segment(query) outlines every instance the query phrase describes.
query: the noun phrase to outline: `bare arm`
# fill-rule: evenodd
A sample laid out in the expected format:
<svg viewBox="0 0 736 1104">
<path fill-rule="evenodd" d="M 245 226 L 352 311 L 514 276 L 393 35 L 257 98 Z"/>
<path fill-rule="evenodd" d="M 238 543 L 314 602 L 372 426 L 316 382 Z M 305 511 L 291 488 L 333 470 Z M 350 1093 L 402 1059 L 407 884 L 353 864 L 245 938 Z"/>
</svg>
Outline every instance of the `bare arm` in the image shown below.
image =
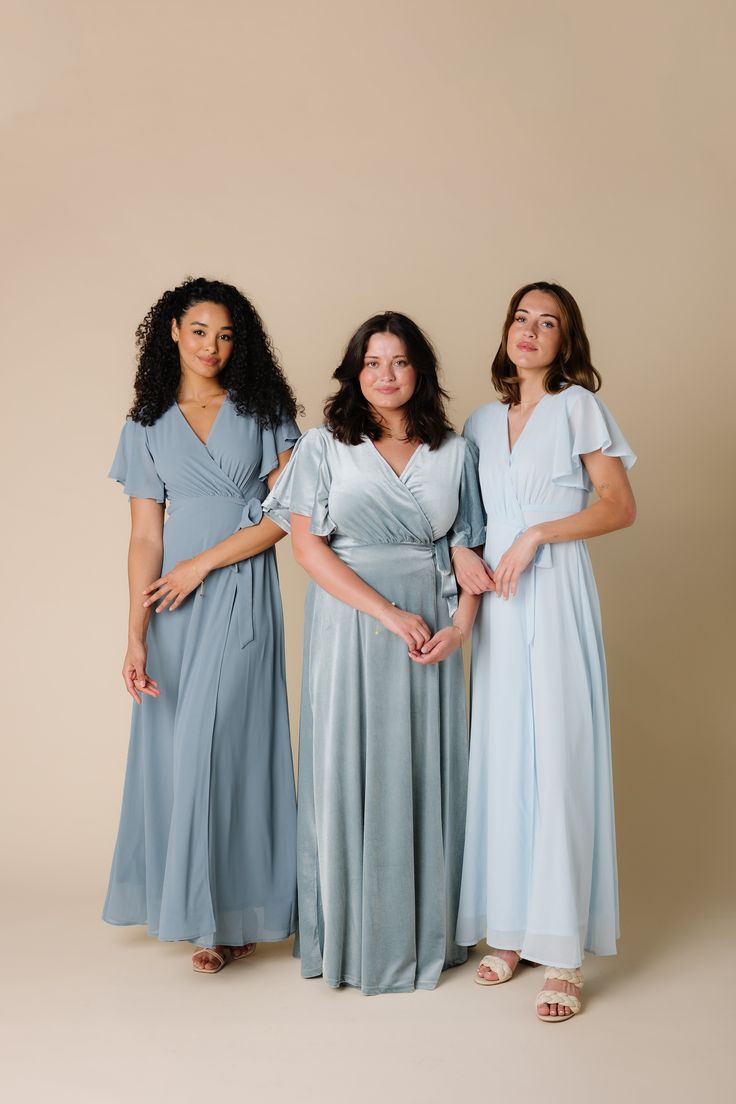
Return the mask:
<svg viewBox="0 0 736 1104">
<path fill-rule="evenodd" d="M 532 560 L 541 544 L 582 540 L 606 534 L 632 525 L 636 518 L 636 503 L 626 472 L 619 457 L 607 457 L 600 450 L 580 456 L 600 499 L 595 503 L 568 517 L 535 525 L 526 530 L 502 556 L 494 573 L 496 591 L 500 597 L 506 598 L 517 593 L 519 576 Z"/>
<path fill-rule="evenodd" d="M 330 548 L 325 539 L 309 532 L 310 519 L 304 516 L 291 513 L 293 551 L 296 560 L 322 589 L 353 608 L 374 617 L 389 631 L 393 632 L 406 642 L 411 651 L 422 647 L 433 635 L 421 617 L 399 609 L 371 587 L 344 563 Z"/>
<path fill-rule="evenodd" d="M 128 693 L 140 704 L 140 693 L 155 697 L 159 694 L 157 683 L 148 676 L 146 670 L 146 634 L 151 612 L 143 607 L 141 597 L 145 587 L 160 574 L 163 555 L 163 530 L 164 506 L 150 499 L 130 498 L 131 532 L 128 556 L 129 603 L 128 644 L 122 674 Z"/>
<path fill-rule="evenodd" d="M 196 589 L 211 571 L 242 561 L 258 554 L 273 546 L 287 534 L 266 516 L 258 524 L 242 529 L 196 556 L 179 563 L 163 577 L 158 577 L 142 591 L 146 596 L 144 605 L 147 609 L 157 603 L 156 614 L 168 607 L 175 610 L 192 591 Z M 279 466 L 266 477 L 269 488 L 271 488 L 291 456 L 291 449 L 279 454 Z"/>
</svg>

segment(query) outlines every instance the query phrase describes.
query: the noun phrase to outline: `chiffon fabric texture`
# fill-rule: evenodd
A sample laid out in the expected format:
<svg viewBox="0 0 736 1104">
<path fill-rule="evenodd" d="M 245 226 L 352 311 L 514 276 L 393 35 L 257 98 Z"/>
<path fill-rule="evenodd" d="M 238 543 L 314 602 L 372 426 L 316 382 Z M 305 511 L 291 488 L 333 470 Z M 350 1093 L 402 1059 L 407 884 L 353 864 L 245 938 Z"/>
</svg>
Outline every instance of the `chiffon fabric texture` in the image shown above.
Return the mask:
<svg viewBox="0 0 736 1104">
<path fill-rule="evenodd" d="M 474 632 L 470 772 L 467 825 L 457 940 L 469 946 L 484 937 L 493 948 L 520 950 L 523 957 L 551 966 L 574 968 L 581 963 L 585 951 L 601 955 L 615 954 L 618 934 L 618 902 L 607 683 L 599 604 L 587 546 L 583 540 L 541 546 L 532 565 L 522 575 L 517 595 L 506 601 L 489 592 L 483 597 Z M 528 526 L 573 515 L 587 505 L 591 484 L 580 456 L 597 450 L 620 459 L 628 470 L 636 458 L 605 405 L 592 393 L 576 385 L 560 393 L 542 397 L 511 452 L 508 437 L 508 407 L 498 402 L 481 407 L 470 418 L 463 432 L 479 448 L 479 473 L 487 521 L 486 560 L 494 569 L 503 553 Z"/>
<path fill-rule="evenodd" d="M 466 797 L 468 747 L 462 659 L 459 650 L 437 665 L 421 667 L 408 658 L 407 645 L 373 618 L 336 599 L 312 581 L 306 601 L 299 758 L 298 869 L 299 920 L 298 939 L 303 977 L 323 976 L 329 986 L 351 985 L 371 994 L 435 988 L 443 969 L 464 961 L 468 953 L 454 939 L 460 881 Z M 310 518 L 310 533 L 326 538 L 337 557 L 397 607 L 421 615 L 433 631 L 449 625 L 458 600 L 448 546 L 481 544 L 485 536 L 473 446 L 451 433 L 435 452 L 421 444 L 398 477 L 369 439 L 356 446 L 341 444 L 324 428 L 309 431 L 297 444 L 290 463 L 264 505 L 265 513 L 287 530 L 292 512 Z"/>
<path fill-rule="evenodd" d="M 134 706 L 121 818 L 103 918 L 113 924 L 146 924 L 150 934 L 164 940 L 188 940 L 203 946 L 281 940 L 295 929 L 295 795 L 284 668 L 282 611 L 274 551 L 270 550 L 214 572 L 176 610 L 153 614 L 147 631 L 148 673 L 159 682 L 161 696 Z M 168 501 L 162 573 L 240 530 L 260 522 L 267 474 L 278 466 L 278 453 L 292 447 L 300 432 L 291 420 L 273 429 L 262 428 L 251 416 L 240 416 L 226 397 L 204 445 L 175 403 L 149 428 L 130 420 L 125 424 L 110 474 L 131 497 Z"/>
</svg>

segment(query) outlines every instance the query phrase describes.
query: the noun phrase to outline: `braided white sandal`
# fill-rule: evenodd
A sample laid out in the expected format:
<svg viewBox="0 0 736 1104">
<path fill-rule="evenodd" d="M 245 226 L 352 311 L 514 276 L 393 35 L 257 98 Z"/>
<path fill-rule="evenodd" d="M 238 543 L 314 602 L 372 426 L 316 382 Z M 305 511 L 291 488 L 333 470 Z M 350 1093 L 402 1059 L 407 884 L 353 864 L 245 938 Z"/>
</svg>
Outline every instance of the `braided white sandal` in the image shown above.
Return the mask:
<svg viewBox="0 0 736 1104">
<path fill-rule="evenodd" d="M 517 962 L 515 967 L 510 967 L 506 961 L 496 954 L 492 953 L 483 957 L 479 965 L 479 969 L 482 965 L 497 974 L 497 980 L 491 980 L 480 977 L 476 972 L 474 980 L 477 984 L 485 986 L 492 986 L 504 983 L 511 979 L 520 960 L 521 956 L 521 951 L 514 951 L 513 953 L 517 954 Z"/>
<path fill-rule="evenodd" d="M 536 998 L 537 1016 L 542 1022 L 562 1022 L 581 1012 L 582 1006 L 581 1000 L 576 996 L 564 991 L 544 988 L 538 993 Z M 579 968 L 571 969 L 547 967 L 544 976 L 545 980 L 558 980 L 570 983 L 581 989 L 584 983 L 582 972 Z M 571 1009 L 568 1014 L 551 1016 L 552 1015 L 541 1016 L 538 1010 L 541 1004 L 553 1004 Z"/>
<path fill-rule="evenodd" d="M 216 948 L 207 948 L 201 947 L 192 956 L 192 967 L 195 972 L 203 974 L 215 974 L 224 968 L 231 959 L 230 951 L 226 948 L 223 948 L 225 954 L 221 954 Z M 214 969 L 207 969 L 203 963 L 199 964 L 197 962 L 198 957 L 205 954 L 210 956 L 215 959 L 216 964 Z"/>
</svg>

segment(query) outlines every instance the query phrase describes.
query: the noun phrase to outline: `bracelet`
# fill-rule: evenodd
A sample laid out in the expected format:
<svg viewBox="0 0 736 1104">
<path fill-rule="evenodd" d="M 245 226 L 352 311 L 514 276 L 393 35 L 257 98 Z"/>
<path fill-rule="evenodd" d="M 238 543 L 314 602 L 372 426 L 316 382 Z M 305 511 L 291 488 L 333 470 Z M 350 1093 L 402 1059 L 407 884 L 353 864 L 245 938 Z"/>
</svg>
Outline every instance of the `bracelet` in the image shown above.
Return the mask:
<svg viewBox="0 0 736 1104">
<path fill-rule="evenodd" d="M 453 623 L 451 627 L 455 629 L 459 632 L 461 637 L 461 641 L 464 643 L 466 638 L 465 635 L 462 630 L 459 626 Z"/>
</svg>

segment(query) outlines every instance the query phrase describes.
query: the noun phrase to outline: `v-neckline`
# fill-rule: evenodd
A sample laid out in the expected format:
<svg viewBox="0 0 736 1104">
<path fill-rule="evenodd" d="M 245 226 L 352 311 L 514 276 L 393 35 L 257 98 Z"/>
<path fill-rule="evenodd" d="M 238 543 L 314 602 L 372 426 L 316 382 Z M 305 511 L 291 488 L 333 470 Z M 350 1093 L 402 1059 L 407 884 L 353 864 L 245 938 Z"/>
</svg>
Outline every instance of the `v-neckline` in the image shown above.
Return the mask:
<svg viewBox="0 0 736 1104">
<path fill-rule="evenodd" d="M 185 424 L 198 443 L 207 449 L 214 430 L 219 420 L 223 410 L 228 400 L 228 395 L 226 393 L 218 411 L 210 427 L 207 437 L 204 441 L 199 436 L 189 421 L 179 405 L 178 400 L 175 404 L 176 408 Z"/>
<path fill-rule="evenodd" d="M 516 438 L 513 446 L 511 447 L 509 429 L 509 420 L 510 404 L 506 404 L 505 411 L 505 441 L 507 454 L 510 461 L 513 457 L 515 452 L 529 425 L 535 417 L 539 408 L 548 396 L 546 392 L 538 402 Z"/>
<path fill-rule="evenodd" d="M 402 482 L 408 470 L 413 463 L 420 450 L 424 447 L 424 443 L 420 442 L 411 454 L 403 468 L 401 473 L 397 473 L 390 463 L 380 452 L 373 441 L 369 438 L 367 438 L 369 444 L 374 452 L 381 462 L 394 478 Z"/>
</svg>

